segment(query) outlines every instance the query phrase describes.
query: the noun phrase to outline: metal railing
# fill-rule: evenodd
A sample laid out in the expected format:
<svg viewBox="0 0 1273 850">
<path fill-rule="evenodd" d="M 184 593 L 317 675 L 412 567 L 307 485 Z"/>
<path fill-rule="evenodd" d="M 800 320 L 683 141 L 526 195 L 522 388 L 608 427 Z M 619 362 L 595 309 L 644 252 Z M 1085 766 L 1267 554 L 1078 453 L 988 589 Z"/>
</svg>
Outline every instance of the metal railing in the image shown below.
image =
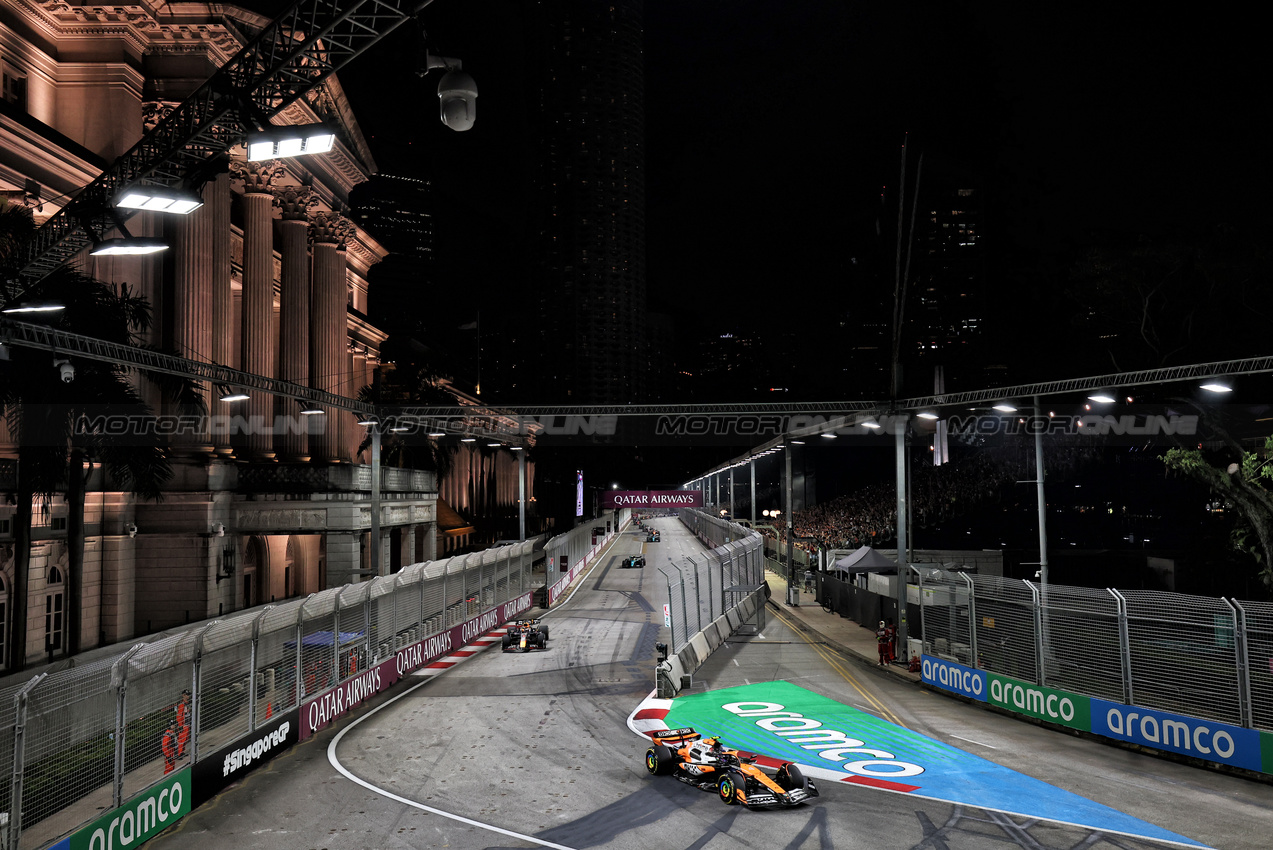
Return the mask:
<svg viewBox="0 0 1273 850">
<path fill-rule="evenodd" d="M 13 849 L 43 847 L 163 779 L 169 771 L 196 762 L 260 727 L 270 718 L 373 667 L 402 648 L 445 631 L 530 592 L 532 541 L 405 567 L 401 572 L 224 617 L 90 664 L 40 676 L 0 691 L 0 811 L 8 813 L 7 833 L 0 846 Z M 185 692 L 191 693 L 176 760 L 167 760 L 162 750 L 164 733 Z"/>
<path fill-rule="evenodd" d="M 672 653 L 680 652 L 694 635 L 738 603 L 758 585 L 763 584 L 763 545 L 761 536 L 744 527 L 692 509 L 679 509 L 679 516 L 683 524 L 711 548 L 699 558 L 687 557 L 678 562 L 670 559 L 666 568 L 656 564 L 667 581 L 671 629 L 670 644 Z"/>
<path fill-rule="evenodd" d="M 1157 591 L 1083 588 L 932 569 L 913 569 L 918 576 L 924 653 L 1039 685 L 1122 703 L 1273 732 L 1273 604 Z"/>
</svg>

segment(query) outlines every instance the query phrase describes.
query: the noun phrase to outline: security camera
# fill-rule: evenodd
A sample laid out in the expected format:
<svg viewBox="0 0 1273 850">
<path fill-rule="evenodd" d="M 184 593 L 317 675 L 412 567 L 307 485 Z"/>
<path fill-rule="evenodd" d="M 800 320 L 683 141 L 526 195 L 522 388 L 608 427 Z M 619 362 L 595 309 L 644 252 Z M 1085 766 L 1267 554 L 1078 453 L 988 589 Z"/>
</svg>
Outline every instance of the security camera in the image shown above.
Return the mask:
<svg viewBox="0 0 1273 850">
<path fill-rule="evenodd" d="M 75 370 L 73 365 L 68 359 L 55 359 L 53 366 L 58 369 L 61 380 L 66 383 L 70 383 L 74 381 L 75 377 Z"/>
<path fill-rule="evenodd" d="M 129 523 L 126 527 L 126 530 L 130 538 L 135 538 L 138 532 L 137 526 L 133 523 Z"/>
<path fill-rule="evenodd" d="M 213 529 L 215 536 L 219 537 L 223 537 L 225 534 L 225 527 L 224 523 L 219 522 L 214 524 Z"/>
<path fill-rule="evenodd" d="M 454 131 L 465 131 L 472 128 L 476 117 L 476 102 L 478 91 L 476 84 L 472 77 L 455 67 L 449 69 L 439 82 L 438 93 L 440 104 L 440 117 L 443 124 Z"/>
</svg>

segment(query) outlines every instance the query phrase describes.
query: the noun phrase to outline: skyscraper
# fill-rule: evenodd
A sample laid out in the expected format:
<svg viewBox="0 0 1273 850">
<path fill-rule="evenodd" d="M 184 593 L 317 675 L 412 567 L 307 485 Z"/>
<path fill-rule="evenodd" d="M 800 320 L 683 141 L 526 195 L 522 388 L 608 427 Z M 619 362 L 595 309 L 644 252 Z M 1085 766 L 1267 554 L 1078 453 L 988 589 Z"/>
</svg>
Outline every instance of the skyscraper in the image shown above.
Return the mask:
<svg viewBox="0 0 1273 850">
<path fill-rule="evenodd" d="M 554 2 L 538 2 L 528 16 L 538 78 L 533 138 L 540 148 L 534 180 L 531 275 L 539 321 L 534 381 L 521 383 L 539 399 L 587 403 L 619 403 L 644 399 L 646 392 L 645 198 L 642 0 Z"/>
</svg>

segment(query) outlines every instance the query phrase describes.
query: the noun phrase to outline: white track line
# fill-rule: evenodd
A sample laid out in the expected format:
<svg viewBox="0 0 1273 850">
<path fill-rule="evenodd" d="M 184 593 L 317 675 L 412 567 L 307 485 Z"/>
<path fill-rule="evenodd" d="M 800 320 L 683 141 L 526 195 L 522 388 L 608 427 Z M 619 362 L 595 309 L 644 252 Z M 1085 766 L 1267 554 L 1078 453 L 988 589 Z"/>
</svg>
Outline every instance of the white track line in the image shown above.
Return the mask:
<svg viewBox="0 0 1273 850">
<path fill-rule="evenodd" d="M 380 711 L 432 680 L 432 678 L 413 686 L 362 716 L 340 731 L 328 746 L 328 758 L 331 765 L 349 780 L 375 793 L 408 806 L 472 826 L 529 842 L 540 846 L 562 850 L 574 850 L 567 847 L 440 810 L 400 796 L 357 777 L 339 762 L 336 755 L 336 749 L 344 735 Z M 600 552 L 592 565 L 580 577 L 574 588 L 565 599 L 557 602 L 558 607 L 567 604 L 602 559 L 607 547 Z M 559 609 L 551 609 L 546 615 Z"/>
<path fill-rule="evenodd" d="M 997 747 L 971 739 L 956 735 L 950 734 L 949 737 L 960 740 L 991 749 L 997 749 Z"/>
<path fill-rule="evenodd" d="M 331 765 L 348 780 L 384 797 L 425 812 L 443 817 L 475 827 L 525 841 L 533 844 L 558 850 L 573 850 L 564 846 L 474 820 L 425 805 L 417 801 L 411 800 L 374 785 L 356 776 L 342 765 L 337 759 L 336 750 L 343 736 L 363 722 L 430 681 L 430 679 L 413 686 L 355 720 L 336 735 L 328 746 L 328 758 Z"/>
</svg>

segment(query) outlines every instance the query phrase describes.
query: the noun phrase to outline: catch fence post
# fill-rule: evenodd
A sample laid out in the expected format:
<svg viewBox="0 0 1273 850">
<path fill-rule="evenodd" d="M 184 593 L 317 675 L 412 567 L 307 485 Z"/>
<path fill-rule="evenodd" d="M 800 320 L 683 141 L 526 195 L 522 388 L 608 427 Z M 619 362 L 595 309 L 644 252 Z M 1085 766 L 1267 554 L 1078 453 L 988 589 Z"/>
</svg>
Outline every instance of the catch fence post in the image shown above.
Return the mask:
<svg viewBox="0 0 1273 850">
<path fill-rule="evenodd" d="M 30 694 L 46 677 L 48 673 L 41 673 L 27 682 L 14 696 L 15 716 L 14 742 L 10 802 L 5 847 L 18 848 L 22 823 L 22 793 L 25 752 L 25 736 Z"/>
<path fill-rule="evenodd" d="M 1253 727 L 1253 710 L 1251 694 L 1249 652 L 1246 629 L 1246 613 L 1238 600 L 1221 599 L 1229 605 L 1234 614 L 1234 629 L 1235 647 L 1238 677 L 1241 724 L 1249 729 Z"/>
<path fill-rule="evenodd" d="M 1131 648 L 1126 598 L 1116 589 L 1106 588 L 1117 600 L 1118 612 L 1118 622 L 1120 646 L 1120 656 L 1124 694 L 1124 704 L 1129 705 L 1134 705 L 1134 687 L 1131 658 Z"/>
</svg>

